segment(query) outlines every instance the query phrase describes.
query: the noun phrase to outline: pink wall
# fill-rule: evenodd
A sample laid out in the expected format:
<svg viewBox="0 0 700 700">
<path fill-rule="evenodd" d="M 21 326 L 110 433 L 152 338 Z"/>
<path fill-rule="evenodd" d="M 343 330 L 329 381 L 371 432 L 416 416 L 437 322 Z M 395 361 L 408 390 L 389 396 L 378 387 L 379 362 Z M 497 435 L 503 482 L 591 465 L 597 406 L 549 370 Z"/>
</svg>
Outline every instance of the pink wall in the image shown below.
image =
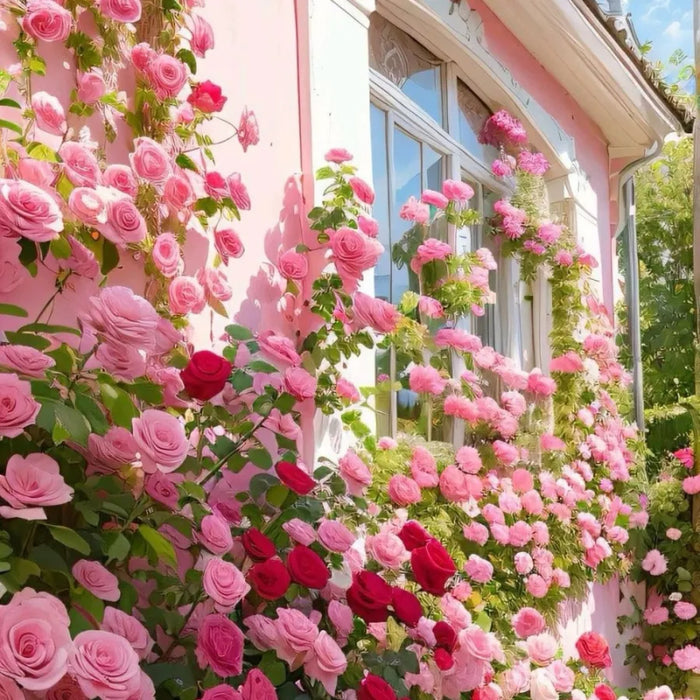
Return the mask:
<svg viewBox="0 0 700 700">
<path fill-rule="evenodd" d="M 613 300 L 611 225 L 609 201 L 611 197 L 609 161 L 606 141 L 601 131 L 560 83 L 556 81 L 505 26 L 482 0 L 470 0 L 470 6 L 477 11 L 483 20 L 486 41 L 490 52 L 503 62 L 518 82 L 559 124 L 575 141 L 576 157 L 598 197 L 597 208 L 601 253 L 601 270 L 605 303 L 610 308 Z"/>
</svg>

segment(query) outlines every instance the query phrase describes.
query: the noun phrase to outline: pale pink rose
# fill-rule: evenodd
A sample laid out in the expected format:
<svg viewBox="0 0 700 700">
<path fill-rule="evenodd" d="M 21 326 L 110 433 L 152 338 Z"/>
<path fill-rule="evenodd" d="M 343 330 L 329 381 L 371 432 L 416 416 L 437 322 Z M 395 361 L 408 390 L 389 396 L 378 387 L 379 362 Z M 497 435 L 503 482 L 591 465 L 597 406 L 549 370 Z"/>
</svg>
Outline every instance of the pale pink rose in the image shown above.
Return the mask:
<svg viewBox="0 0 700 700">
<path fill-rule="evenodd" d="M 129 700 L 133 696 L 138 698 L 141 685 L 139 658 L 128 640 L 111 632 L 90 630 L 78 634 L 75 638 L 69 661 L 71 675 L 75 677 L 84 693 L 89 697 L 98 697 L 107 700 Z"/>
<path fill-rule="evenodd" d="M 162 202 L 170 208 L 178 217 L 181 221 L 185 221 L 189 216 L 188 210 L 195 201 L 195 194 L 191 184 L 187 177 L 179 171 L 167 178 L 163 186 Z"/>
<path fill-rule="evenodd" d="M 465 538 L 469 540 L 477 543 L 483 546 L 488 541 L 489 535 L 489 531 L 487 527 L 480 523 L 476 522 L 472 522 L 463 527 L 463 533 Z"/>
<path fill-rule="evenodd" d="M 0 700 L 25 700 L 25 696 L 15 682 L 6 676 L 0 675 Z"/>
<path fill-rule="evenodd" d="M 550 362 L 550 371 L 554 372 L 569 373 L 576 373 L 583 370 L 583 362 L 578 354 L 572 351 L 570 351 L 559 357 L 553 358 Z"/>
<path fill-rule="evenodd" d="M 440 209 L 444 209 L 447 205 L 449 200 L 444 194 L 433 190 L 425 189 L 421 196 L 421 201 L 426 204 L 434 206 Z"/>
<path fill-rule="evenodd" d="M 125 23 L 134 23 L 139 21 L 141 17 L 141 0 L 98 0 L 98 9 L 104 16 L 115 21 Z"/>
<path fill-rule="evenodd" d="M 384 567 L 391 569 L 398 569 L 410 556 L 408 551 L 399 537 L 387 531 L 382 531 L 377 535 L 365 537 L 365 546 L 368 556 L 372 558 Z"/>
<path fill-rule="evenodd" d="M 147 231 L 146 221 L 134 203 L 129 197 L 120 195 L 109 199 L 107 203 L 107 222 L 97 228 L 106 238 L 119 247 L 125 247 L 129 244 L 139 243 L 146 237 Z"/>
<path fill-rule="evenodd" d="M 526 512 L 532 515 L 540 515 L 545 508 L 540 495 L 536 490 L 531 490 L 524 493 L 521 497 L 521 504 Z"/>
<path fill-rule="evenodd" d="M 418 201 L 415 197 L 411 196 L 402 206 L 399 213 L 401 219 L 414 222 L 421 225 L 426 224 L 430 218 L 430 214 L 429 207 L 425 204 Z"/>
<path fill-rule="evenodd" d="M 529 658 L 535 663 L 541 665 L 547 665 L 552 662 L 558 650 L 559 646 L 557 640 L 551 635 L 547 633 L 539 633 L 541 634 L 532 635 L 527 638 L 526 647 Z"/>
<path fill-rule="evenodd" d="M 543 451 L 562 451 L 566 449 L 566 443 L 559 438 L 551 434 L 546 433 L 540 436 L 540 446 Z"/>
<path fill-rule="evenodd" d="M 292 540 L 307 547 L 316 540 L 316 533 L 313 527 L 309 524 L 297 518 L 293 518 L 282 525 L 282 527 Z"/>
<path fill-rule="evenodd" d="M 515 514 L 520 512 L 522 507 L 520 499 L 517 494 L 516 494 L 511 491 L 505 491 L 499 494 L 498 501 L 499 508 L 506 514 Z"/>
<path fill-rule="evenodd" d="M 250 145 L 256 145 L 259 141 L 259 130 L 257 120 L 254 112 L 246 107 L 243 111 L 240 118 L 237 137 L 245 153 Z"/>
<path fill-rule="evenodd" d="M 687 671 L 691 671 L 694 673 L 700 673 L 700 648 L 693 645 L 688 645 L 680 649 L 677 649 L 673 654 L 673 661 L 680 670 Z"/>
<path fill-rule="evenodd" d="M 77 78 L 77 96 L 79 100 L 87 104 L 93 104 L 99 101 L 106 91 L 106 85 L 101 71 L 96 68 L 87 73 L 79 72 Z"/>
<path fill-rule="evenodd" d="M 147 475 L 144 481 L 144 486 L 145 492 L 155 500 L 176 511 L 179 498 L 179 492 L 177 486 L 184 478 L 177 478 L 183 476 L 176 474 L 164 474 L 160 472 L 157 472 Z"/>
<path fill-rule="evenodd" d="M 487 560 L 475 554 L 470 554 L 464 566 L 464 569 L 468 576 L 474 581 L 478 583 L 487 583 L 493 576 L 493 565 Z"/>
<path fill-rule="evenodd" d="M 231 612 L 250 590 L 250 586 L 246 582 L 245 577 L 235 565 L 218 558 L 210 558 L 205 567 L 202 582 L 205 591 L 214 601 L 216 612 L 227 613 Z"/>
<path fill-rule="evenodd" d="M 147 78 L 157 97 L 162 100 L 175 97 L 180 92 L 187 82 L 188 71 L 186 65 L 178 59 L 166 53 L 158 55 L 148 66 L 145 72 Z"/>
<path fill-rule="evenodd" d="M 32 588 L 24 588 L 13 596 L 7 605 L 0 606 L 0 678 L 7 677 L 14 680 L 27 691 L 46 691 L 58 682 L 65 674 L 71 642 L 69 628 L 70 621 L 64 605 L 56 598 L 47 593 L 36 593 Z"/>
<path fill-rule="evenodd" d="M 170 158 L 165 150 L 159 143 L 148 137 L 140 137 L 134 140 L 134 152 L 130 154 L 130 162 L 135 173 L 143 179 L 156 185 L 163 185 L 170 175 L 172 171 Z"/>
<path fill-rule="evenodd" d="M 111 164 L 105 170 L 103 176 L 103 182 L 104 184 L 132 197 L 135 197 L 138 191 L 138 186 L 132 170 L 128 166 L 120 164 Z"/>
<path fill-rule="evenodd" d="M 47 370 L 55 365 L 55 360 L 42 352 L 30 346 L 9 344 L 0 346 L 0 366 L 11 369 L 23 375 L 39 378 L 44 377 Z"/>
<path fill-rule="evenodd" d="M 239 210 L 250 210 L 251 206 L 251 200 L 246 186 L 242 181 L 240 173 L 233 173 L 227 177 L 227 182 L 229 193 L 231 198 Z"/>
<path fill-rule="evenodd" d="M 128 640 L 131 646 L 136 652 L 141 660 L 145 660 L 151 653 L 154 643 L 148 631 L 142 623 L 134 617 L 114 607 L 106 606 L 101 626 L 102 630 L 115 634 Z"/>
<path fill-rule="evenodd" d="M 298 281 L 303 280 L 308 274 L 308 261 L 306 255 L 292 249 L 284 252 L 279 256 L 278 263 L 278 268 L 282 276 L 287 279 Z"/>
<path fill-rule="evenodd" d="M 64 227 L 62 215 L 55 200 L 38 187 L 22 180 L 10 180 L 0 179 L 0 235 L 11 237 L 21 236 L 37 242 L 44 242 L 57 238 L 59 233 Z"/>
<path fill-rule="evenodd" d="M 88 454 L 87 459 L 90 466 L 96 468 L 100 471 L 113 471 L 125 464 L 129 464 L 136 459 L 138 448 L 131 434 L 127 429 L 112 425 L 103 437 L 93 432 L 88 437 Z"/>
<path fill-rule="evenodd" d="M 345 640 L 352 631 L 354 624 L 353 614 L 351 609 L 346 605 L 333 599 L 329 604 L 328 609 L 328 615 L 337 632 L 339 639 Z"/>
<path fill-rule="evenodd" d="M 526 581 L 526 588 L 528 592 L 531 595 L 536 598 L 542 598 L 546 596 L 549 589 L 549 585 L 541 575 L 537 574 L 531 574 Z"/>
<path fill-rule="evenodd" d="M 277 608 L 278 617 L 276 626 L 280 643 L 275 650 L 278 657 L 290 665 L 294 664 L 297 656 L 309 654 L 315 641 L 319 635 L 319 630 L 316 624 L 310 620 L 308 616 L 298 610 L 290 608 Z"/>
<path fill-rule="evenodd" d="M 559 568 L 555 568 L 552 573 L 553 582 L 557 585 L 562 588 L 568 588 L 571 586 L 571 582 L 569 574 L 563 570 Z"/>
<path fill-rule="evenodd" d="M 158 54 L 147 42 L 142 42 L 135 45 L 131 50 L 131 59 L 134 66 L 137 70 L 144 73 L 148 70 L 148 66 L 155 60 Z"/>
<path fill-rule="evenodd" d="M 0 294 L 8 294 L 27 281 L 31 278 L 27 269 L 20 263 L 18 259 L 21 249 L 19 245 L 16 241 L 0 237 L 0 245 L 3 247 L 0 251 Z"/>
<path fill-rule="evenodd" d="M 211 304 L 227 301 L 231 299 L 233 292 L 224 273 L 220 269 L 200 268 L 196 274 L 196 278 L 204 290 L 207 301 Z"/>
<path fill-rule="evenodd" d="M 697 614 L 697 609 L 695 605 L 689 602 L 681 601 L 676 602 L 673 608 L 674 614 L 679 618 L 683 620 L 690 620 L 694 618 Z"/>
<path fill-rule="evenodd" d="M 98 598 L 102 600 L 113 602 L 118 601 L 121 595 L 119 590 L 117 577 L 108 570 L 99 562 L 81 559 L 74 564 L 72 568 L 72 573 L 77 582 Z"/>
<path fill-rule="evenodd" d="M 16 374 L 0 374 L 0 437 L 18 437 L 26 426 L 33 425 L 41 406 L 32 396 L 31 386 L 28 381 L 20 380 Z"/>
<path fill-rule="evenodd" d="M 172 280 L 169 286 L 168 291 L 169 306 L 171 313 L 178 315 L 184 315 L 192 312 L 199 313 L 203 310 L 206 303 L 204 291 L 201 285 L 194 277 L 186 276 L 178 276 Z"/>
<path fill-rule="evenodd" d="M 276 620 L 271 619 L 265 615 L 259 614 L 255 614 L 245 618 L 244 623 L 248 628 L 247 637 L 258 650 L 265 651 L 276 648 L 280 643 Z"/>
<path fill-rule="evenodd" d="M 663 685 L 664 686 L 659 686 L 647 692 L 644 696 L 643 700 L 675 700 L 673 691 L 667 686 Z"/>
<path fill-rule="evenodd" d="M 527 552 L 517 552 L 514 557 L 514 561 L 516 570 L 519 574 L 523 575 L 527 574 L 531 572 L 534 566 L 532 558 Z"/>
<path fill-rule="evenodd" d="M 676 528 L 668 528 L 666 532 L 666 537 L 671 540 L 675 541 L 679 540 L 682 536 L 682 531 Z"/>
<path fill-rule="evenodd" d="M 215 246 L 223 263 L 227 265 L 230 258 L 237 258 L 241 257 L 244 251 L 244 247 L 237 233 L 232 229 L 216 229 L 214 233 L 214 238 Z"/>
<path fill-rule="evenodd" d="M 481 495 L 482 489 L 482 484 L 481 480 L 478 476 L 466 474 L 458 468 L 453 465 L 449 465 L 441 472 L 439 483 L 440 490 L 443 496 L 448 500 L 452 502 L 461 502 L 466 501 L 472 498 L 476 499 Z"/>
<path fill-rule="evenodd" d="M 43 190 L 50 189 L 55 177 L 52 163 L 31 158 L 25 157 L 21 157 L 17 163 L 17 167 L 20 177 L 39 187 Z"/>
<path fill-rule="evenodd" d="M 60 136 L 64 134 L 67 129 L 67 124 L 64 110 L 60 101 L 54 96 L 44 91 L 40 91 L 33 94 L 31 100 L 31 105 L 36 121 L 38 127 L 48 133 Z"/>
<path fill-rule="evenodd" d="M 147 409 L 138 417 L 132 419 L 132 432 L 141 456 L 145 471 L 151 473 L 157 469 L 166 473 L 176 470 L 183 462 L 189 449 L 189 445 L 182 423 L 174 416 L 164 411 L 153 409 Z"/>
<path fill-rule="evenodd" d="M 458 636 L 458 643 L 461 648 L 466 654 L 467 658 L 475 662 L 489 662 L 494 659 L 502 656 L 502 652 L 498 643 L 494 636 L 485 632 L 475 624 L 473 624 L 461 631 Z"/>
<path fill-rule="evenodd" d="M 667 568 L 667 560 L 658 549 L 653 549 L 646 554 L 641 564 L 642 568 L 653 576 L 657 576 L 666 572 Z"/>
<path fill-rule="evenodd" d="M 339 471 L 347 486 L 350 495 L 358 496 L 362 495 L 365 487 L 370 485 L 372 481 L 371 474 L 367 466 L 357 455 L 353 450 L 348 450 L 344 457 L 339 460 Z"/>
<path fill-rule="evenodd" d="M 388 437 L 389 436 L 384 436 L 379 439 L 377 443 L 377 447 L 382 450 L 392 450 L 398 448 L 398 442 L 392 438 Z"/>
<path fill-rule="evenodd" d="M 481 470 L 483 466 L 479 452 L 476 448 L 469 446 L 462 446 L 457 452 L 455 457 L 457 464 L 462 471 L 469 474 L 478 474 Z"/>
<path fill-rule="evenodd" d="M 528 376 L 527 390 L 539 396 L 551 396 L 556 390 L 556 382 L 552 379 L 543 375 L 541 370 L 535 369 Z"/>
<path fill-rule="evenodd" d="M 317 382 L 316 378 L 308 373 L 306 370 L 300 367 L 291 367 L 286 370 L 284 376 L 284 382 L 285 390 L 299 401 L 315 398 Z"/>
<path fill-rule="evenodd" d="M 360 393 L 353 383 L 341 376 L 336 383 L 336 393 L 342 398 L 347 399 L 352 402 L 356 402 L 360 400 Z"/>
<path fill-rule="evenodd" d="M 512 619 L 512 626 L 517 636 L 524 639 L 542 632 L 546 626 L 544 619 L 538 611 L 530 607 L 523 607 Z"/>
<path fill-rule="evenodd" d="M 700 475 L 696 475 L 687 477 L 683 480 L 682 485 L 684 492 L 690 495 L 694 495 L 700 493 Z"/>
<path fill-rule="evenodd" d="M 668 621 L 669 617 L 669 611 L 663 607 L 649 607 L 644 610 L 643 616 L 646 623 L 651 626 L 662 624 Z"/>
<path fill-rule="evenodd" d="M 400 506 L 406 506 L 411 504 L 420 502 L 421 498 L 421 490 L 417 483 L 412 479 L 399 474 L 396 474 L 390 478 L 388 485 L 388 494 L 390 499 L 396 504 Z"/>
<path fill-rule="evenodd" d="M 58 463 L 48 455 L 41 453 L 33 453 L 24 457 L 17 454 L 13 455 L 8 459 L 5 470 L 5 475 L 0 475 L 0 499 L 4 500 L 14 509 L 38 509 L 37 514 L 42 513 L 45 520 L 43 507 L 59 505 L 70 502 L 73 495 L 73 489 L 66 484 L 60 472 Z M 32 516 L 24 519 L 34 519 Z M 23 517 L 17 513 L 16 517 Z"/>
<path fill-rule="evenodd" d="M 331 162 L 339 164 L 352 160 L 353 156 L 347 149 L 339 147 L 335 147 L 326 152 L 324 158 L 327 162 Z"/>
<path fill-rule="evenodd" d="M 175 237 L 172 233 L 162 233 L 156 238 L 151 255 L 155 265 L 161 273 L 167 278 L 171 278 L 181 273 L 183 265 L 179 245 Z"/>
<path fill-rule="evenodd" d="M 527 469 L 519 468 L 512 473 L 511 478 L 512 486 L 516 492 L 523 494 L 533 489 L 534 485 L 534 480 L 532 474 Z"/>
<path fill-rule="evenodd" d="M 499 683 L 502 689 L 505 698 L 511 698 L 529 690 L 530 672 L 529 663 L 525 662 L 520 662 L 504 672 L 499 678 Z"/>
<path fill-rule="evenodd" d="M 117 346 L 106 343 L 99 346 L 95 355 L 95 359 L 100 367 L 116 378 L 123 381 L 132 381 L 138 377 L 143 376 L 146 371 L 146 366 L 145 359 L 139 350 L 126 346 Z"/>
<path fill-rule="evenodd" d="M 418 309 L 419 313 L 428 318 L 440 318 L 444 316 L 444 310 L 442 304 L 434 298 L 423 295 L 419 297 L 418 304 Z"/>
<path fill-rule="evenodd" d="M 222 555 L 230 551 L 233 546 L 233 538 L 231 532 L 230 526 L 226 520 L 218 514 L 214 513 L 205 516 L 202 520 L 200 526 L 200 530 L 197 534 L 197 540 L 211 552 L 218 555 Z"/>
<path fill-rule="evenodd" d="M 463 206 L 474 196 L 473 188 L 462 181 L 448 179 L 442 182 L 442 193 L 451 201 Z"/>
<path fill-rule="evenodd" d="M 421 488 L 431 488 L 437 486 L 439 482 L 439 476 L 437 471 L 435 459 L 429 451 L 421 446 L 416 446 L 413 451 L 410 464 L 412 477 Z"/>
<path fill-rule="evenodd" d="M 562 660 L 555 660 L 546 669 L 549 676 L 557 692 L 571 692 L 575 682 L 575 673 Z"/>
<path fill-rule="evenodd" d="M 328 549 L 335 552 L 346 552 L 357 539 L 355 536 L 344 524 L 337 520 L 331 520 L 323 518 L 319 524 L 318 529 L 318 537 L 321 543 Z"/>
<path fill-rule="evenodd" d="M 437 369 L 431 366 L 416 365 L 411 370 L 409 376 L 409 385 L 412 391 L 419 393 L 427 393 L 437 395 L 442 393 L 446 385 L 446 380 L 441 377 Z"/>
<path fill-rule="evenodd" d="M 417 251 L 410 264 L 412 270 L 418 274 L 423 266 L 428 263 L 437 260 L 443 260 L 452 253 L 452 249 L 450 245 L 434 238 L 428 238 L 418 246 Z"/>
<path fill-rule="evenodd" d="M 65 41 L 71 30 L 73 19 L 69 11 L 53 0 L 28 0 L 26 7 L 26 12 L 21 21 L 22 28 L 27 34 L 35 39 L 48 42 Z"/>
<path fill-rule="evenodd" d="M 191 34 L 191 38 L 190 43 L 191 49 L 195 56 L 203 58 L 208 50 L 214 49 L 215 43 L 214 32 L 209 22 L 199 15 L 191 15 L 191 24 L 190 28 Z"/>
<path fill-rule="evenodd" d="M 72 214 L 81 222 L 89 226 L 105 225 L 107 221 L 107 204 L 97 190 L 87 187 L 76 187 L 70 194 L 68 202 L 68 206 Z"/>
<path fill-rule="evenodd" d="M 379 222 L 373 218 L 365 215 L 359 214 L 357 220 L 359 230 L 371 238 L 376 238 L 379 232 Z"/>
<path fill-rule="evenodd" d="M 489 524 L 493 524 L 496 523 L 501 524 L 505 524 L 505 517 L 503 513 L 497 505 L 488 503 L 482 507 L 482 514 Z"/>
<path fill-rule="evenodd" d="M 62 144 L 59 150 L 59 154 L 63 162 L 63 171 L 68 179 L 76 186 L 94 187 L 101 182 L 101 175 L 99 165 L 97 160 L 93 153 L 88 150 L 85 146 L 74 141 L 70 141 Z"/>
<path fill-rule="evenodd" d="M 538 668 L 531 673 L 530 680 L 530 695 L 533 700 L 559 700 L 559 694 L 556 690 L 553 682 L 547 670 L 542 668 Z"/>
<path fill-rule="evenodd" d="M 344 673 L 347 667 L 347 660 L 344 653 L 335 640 L 325 631 L 321 631 L 313 644 L 311 657 L 306 660 L 304 667 L 305 673 L 311 678 L 320 682 L 331 697 L 335 695 L 338 677 Z"/>
<path fill-rule="evenodd" d="M 353 301 L 353 312 L 356 324 L 359 328 L 370 327 L 382 334 L 390 333 L 394 331 L 400 318 L 400 314 L 396 308 L 391 304 L 385 301 L 370 296 L 358 291 L 354 294 Z"/>
<path fill-rule="evenodd" d="M 384 250 L 378 240 L 368 237 L 360 231 L 347 227 L 342 227 L 337 230 L 329 232 L 330 237 L 329 246 L 331 253 L 330 259 L 335 265 L 337 271 L 347 289 L 354 290 L 365 271 L 375 266 Z"/>
</svg>

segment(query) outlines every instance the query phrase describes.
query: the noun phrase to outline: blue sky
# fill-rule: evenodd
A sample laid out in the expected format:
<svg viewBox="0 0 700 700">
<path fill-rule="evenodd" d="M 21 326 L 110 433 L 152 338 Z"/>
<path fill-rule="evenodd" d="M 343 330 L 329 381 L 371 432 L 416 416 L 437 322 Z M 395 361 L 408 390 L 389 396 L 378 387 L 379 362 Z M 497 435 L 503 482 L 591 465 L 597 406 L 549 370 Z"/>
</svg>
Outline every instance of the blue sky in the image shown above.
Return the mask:
<svg viewBox="0 0 700 700">
<path fill-rule="evenodd" d="M 631 13 L 635 28 L 642 42 L 652 41 L 652 58 L 664 61 L 677 49 L 682 48 L 692 61 L 693 51 L 693 33 L 692 0 L 623 0 L 626 10 Z"/>
</svg>

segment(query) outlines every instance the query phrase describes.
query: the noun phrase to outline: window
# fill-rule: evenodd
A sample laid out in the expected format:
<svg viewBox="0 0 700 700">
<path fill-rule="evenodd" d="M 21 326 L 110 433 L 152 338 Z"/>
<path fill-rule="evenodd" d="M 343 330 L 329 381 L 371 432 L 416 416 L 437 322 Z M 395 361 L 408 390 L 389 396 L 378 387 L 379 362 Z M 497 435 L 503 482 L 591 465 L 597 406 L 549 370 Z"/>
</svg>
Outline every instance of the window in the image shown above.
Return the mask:
<svg viewBox="0 0 700 700">
<path fill-rule="evenodd" d="M 478 133 L 491 111 L 456 73 L 455 66 L 444 62 L 403 31 L 376 13 L 371 16 L 369 35 L 373 180 L 376 193 L 373 214 L 380 224 L 380 238 L 385 250 L 375 270 L 375 295 L 397 305 L 406 291 L 419 292 L 418 279 L 407 264 L 425 233 L 419 228 L 414 229 L 399 217 L 400 208 L 410 196 L 418 196 L 423 189 L 439 190 L 444 179 L 463 179 L 476 191 L 472 206 L 488 217 L 495 201 L 503 195 L 504 186 L 491 175 L 490 165 L 497 155 L 496 150 L 478 143 Z M 429 438 L 453 441 L 453 422 L 441 419 L 433 407 L 425 406 L 408 386 L 408 371 L 414 359 L 394 350 L 379 350 L 376 359 L 377 385 L 389 387 L 392 382 L 401 384 L 399 391 L 379 391 L 376 403 L 379 434 L 394 435 L 398 432 L 413 432 Z M 447 241 L 460 253 L 486 245 L 495 253 L 493 242 L 480 225 L 465 231 L 449 230 L 443 219 L 428 236 Z M 502 350 L 499 330 L 503 323 L 493 305 L 488 305 L 484 317 L 460 320 L 461 326 L 480 336 L 485 343 Z M 491 289 L 498 290 L 500 272 L 491 273 Z M 460 367 L 453 362 L 453 371 L 459 374 Z"/>
</svg>

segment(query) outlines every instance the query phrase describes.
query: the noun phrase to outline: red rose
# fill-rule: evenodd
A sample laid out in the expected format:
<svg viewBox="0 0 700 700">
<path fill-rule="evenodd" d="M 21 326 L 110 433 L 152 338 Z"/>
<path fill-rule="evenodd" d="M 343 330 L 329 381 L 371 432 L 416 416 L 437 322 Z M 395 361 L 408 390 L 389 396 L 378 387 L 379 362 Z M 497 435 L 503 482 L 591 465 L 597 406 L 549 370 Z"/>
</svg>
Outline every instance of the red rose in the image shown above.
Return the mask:
<svg viewBox="0 0 700 700">
<path fill-rule="evenodd" d="M 316 483 L 309 475 L 295 464 L 290 462 L 282 461 L 276 464 L 275 469 L 280 480 L 283 484 L 296 493 L 300 495 L 306 495 L 315 487 Z"/>
<path fill-rule="evenodd" d="M 348 604 L 352 611 L 367 623 L 378 622 L 385 622 L 389 614 L 388 606 L 392 603 L 392 587 L 377 574 L 369 571 L 362 571 L 353 575 L 353 582 L 346 594 Z"/>
<path fill-rule="evenodd" d="M 452 559 L 441 543 L 436 540 L 431 540 L 425 546 L 415 549 L 411 553 L 411 565 L 415 579 L 424 590 L 438 596 L 443 595 L 446 581 L 456 573 L 456 567 Z"/>
<path fill-rule="evenodd" d="M 617 700 L 617 696 L 615 692 L 608 686 L 604 684 L 598 684 L 594 690 L 594 694 L 598 700 Z"/>
<path fill-rule="evenodd" d="M 417 521 L 411 520 L 406 522 L 398 533 L 398 537 L 400 538 L 407 550 L 411 551 L 426 544 L 433 538 Z"/>
<path fill-rule="evenodd" d="M 187 101 L 194 107 L 205 113 L 211 113 L 221 111 L 227 99 L 222 93 L 221 87 L 209 81 L 205 81 L 195 85 L 192 90 L 192 93 L 188 96 Z"/>
<path fill-rule="evenodd" d="M 224 358 L 207 350 L 194 352 L 185 368 L 179 373 L 186 391 L 190 397 L 203 401 L 208 400 L 224 389 L 232 370 L 232 364 Z"/>
<path fill-rule="evenodd" d="M 441 647 L 451 652 L 455 647 L 457 640 L 457 634 L 452 626 L 448 623 L 444 621 L 438 621 L 433 628 L 433 633 L 436 639 L 436 646 Z"/>
<path fill-rule="evenodd" d="M 242 535 L 241 542 L 248 556 L 255 561 L 265 561 L 276 555 L 276 548 L 273 542 L 256 528 L 250 528 Z"/>
<path fill-rule="evenodd" d="M 397 700 L 397 697 L 390 685 L 380 677 L 373 674 L 368 674 L 361 682 L 359 687 L 356 692 L 357 700 Z"/>
<path fill-rule="evenodd" d="M 594 632 L 587 632 L 580 636 L 575 645 L 582 662 L 588 666 L 596 668 L 609 668 L 612 664 L 608 644 L 602 636 Z"/>
<path fill-rule="evenodd" d="M 413 593 L 397 587 L 392 590 L 392 605 L 397 618 L 409 627 L 415 627 L 423 615 L 423 610 L 420 601 Z"/>
<path fill-rule="evenodd" d="M 289 587 L 291 580 L 287 569 L 282 561 L 278 559 L 268 559 L 268 560 L 254 565 L 247 571 L 247 581 L 258 595 L 267 600 L 274 600 L 284 595 Z"/>
<path fill-rule="evenodd" d="M 287 565 L 293 581 L 309 588 L 316 589 L 320 589 L 324 588 L 330 577 L 330 573 L 322 558 L 314 551 L 308 547 L 303 545 L 296 545 L 289 554 L 287 560 Z"/>
<path fill-rule="evenodd" d="M 444 648 L 437 648 L 434 653 L 434 659 L 436 664 L 440 670 L 445 671 L 453 667 L 454 661 L 452 654 Z M 478 696 L 472 695 L 472 700 Z"/>
</svg>

